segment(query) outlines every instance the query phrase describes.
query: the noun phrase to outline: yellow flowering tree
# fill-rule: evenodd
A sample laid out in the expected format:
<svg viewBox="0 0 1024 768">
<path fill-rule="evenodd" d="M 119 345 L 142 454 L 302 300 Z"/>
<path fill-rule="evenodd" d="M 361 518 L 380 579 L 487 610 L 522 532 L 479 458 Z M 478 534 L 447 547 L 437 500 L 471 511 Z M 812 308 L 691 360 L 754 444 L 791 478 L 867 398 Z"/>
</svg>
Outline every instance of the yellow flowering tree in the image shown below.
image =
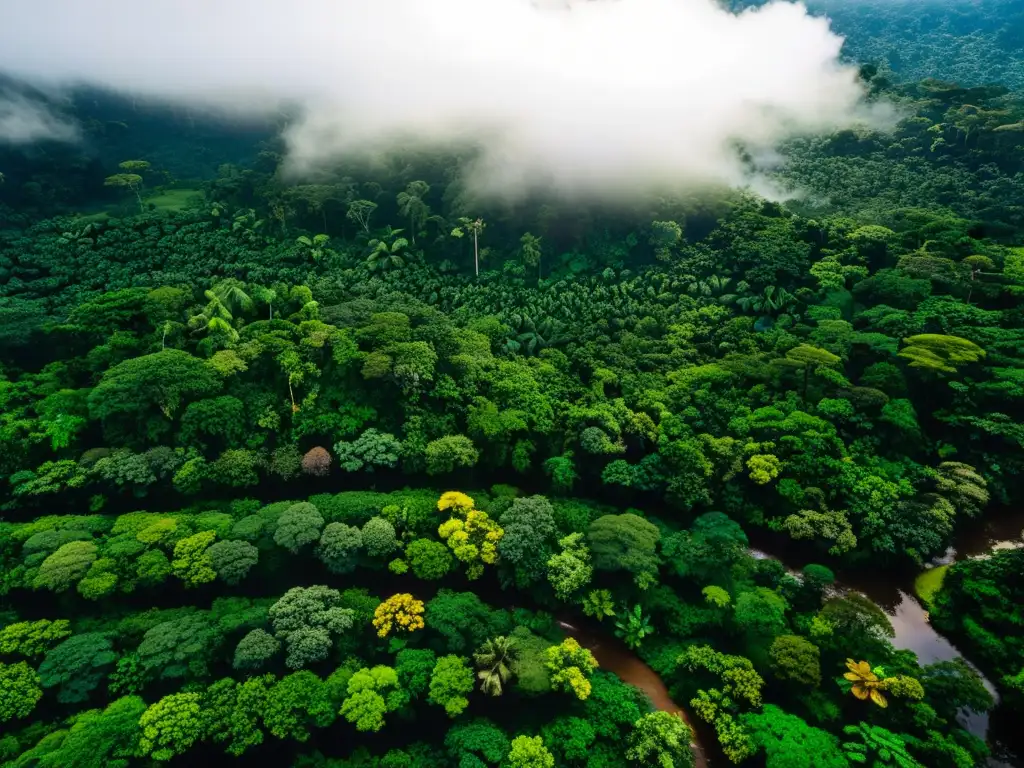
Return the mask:
<svg viewBox="0 0 1024 768">
<path fill-rule="evenodd" d="M 503 529 L 485 513 L 473 508 L 474 502 L 472 498 L 459 492 L 448 492 L 442 495 L 438 503 L 439 510 L 448 512 L 453 516 L 438 527 L 438 534 L 447 544 L 458 560 L 467 564 L 467 575 L 469 579 L 479 578 L 483 573 L 485 564 L 495 564 L 498 554 L 497 545 L 504 533 Z"/>
<path fill-rule="evenodd" d="M 440 498 L 437 505 L 440 512 L 448 512 L 452 515 L 464 515 L 475 508 L 475 502 L 473 498 L 463 493 L 455 491 L 450 491 L 443 494 Z"/>
<path fill-rule="evenodd" d="M 852 682 L 851 691 L 856 698 L 863 700 L 869 699 L 874 703 L 883 708 L 888 707 L 888 702 L 882 691 L 883 687 L 882 680 L 873 670 L 870 664 L 865 661 L 856 662 L 849 658 L 846 663 L 849 671 L 843 674 L 845 679 Z"/>
<path fill-rule="evenodd" d="M 392 596 L 383 602 L 375 609 L 373 623 L 379 637 L 384 638 L 393 630 L 411 632 L 424 628 L 425 624 L 423 619 L 424 607 L 423 601 L 415 599 L 410 593 L 400 593 Z"/>
<path fill-rule="evenodd" d="M 591 692 L 591 683 L 589 678 L 598 667 L 597 661 L 589 650 L 581 647 L 574 638 L 567 638 L 559 645 L 550 647 L 545 650 L 546 661 L 545 665 L 551 673 L 550 680 L 552 688 L 572 693 L 580 700 L 586 700 Z"/>
<path fill-rule="evenodd" d="M 920 682 L 912 677 L 899 675 L 887 676 L 883 667 L 873 667 L 866 661 L 857 662 L 848 658 L 846 664 L 849 671 L 844 674 L 844 678 L 850 682 L 850 691 L 857 699 L 870 701 L 883 708 L 888 707 L 888 701 L 883 691 L 898 698 L 907 698 L 920 701 L 924 696 L 924 689 Z"/>
</svg>

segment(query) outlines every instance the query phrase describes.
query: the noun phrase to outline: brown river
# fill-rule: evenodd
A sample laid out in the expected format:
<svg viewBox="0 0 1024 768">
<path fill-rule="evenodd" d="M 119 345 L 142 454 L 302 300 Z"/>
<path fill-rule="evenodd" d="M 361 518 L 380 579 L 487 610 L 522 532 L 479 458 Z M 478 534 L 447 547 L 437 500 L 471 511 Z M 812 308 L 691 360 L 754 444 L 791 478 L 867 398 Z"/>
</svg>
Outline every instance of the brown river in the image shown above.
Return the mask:
<svg viewBox="0 0 1024 768">
<path fill-rule="evenodd" d="M 929 622 L 927 612 L 913 595 L 912 581 L 902 583 L 884 574 L 873 577 L 868 573 L 859 572 L 851 574 L 841 574 L 836 586 L 838 592 L 856 591 L 872 599 L 889 617 L 895 633 L 893 643 L 897 648 L 913 650 L 922 665 L 956 658 L 962 655 L 953 644 L 934 629 Z M 593 653 L 600 666 L 643 691 L 657 709 L 679 714 L 694 730 L 693 751 L 697 768 L 728 764 L 723 758 L 712 760 L 712 735 L 683 708 L 671 699 L 666 686 L 659 676 L 634 653 L 611 635 L 560 620 L 562 628 Z M 961 535 L 943 557 L 935 560 L 934 565 L 948 564 L 959 560 L 985 556 L 994 550 L 1024 545 L 1024 510 L 1008 513 L 998 513 Z M 989 716 L 963 713 L 960 721 L 973 734 L 988 741 L 992 754 L 987 764 L 988 768 L 1024 768 L 1024 761 L 1009 748 L 990 727 Z M 751 549 L 751 555 L 761 558 L 775 558 L 773 554 L 761 549 Z M 783 557 L 779 559 L 788 567 L 796 569 L 804 563 L 789 562 Z M 995 696 L 995 687 L 982 676 L 987 689 Z"/>
<path fill-rule="evenodd" d="M 694 754 L 696 768 L 708 768 L 709 763 L 697 729 L 699 725 L 694 722 L 686 711 L 672 700 L 665 684 L 657 673 L 614 637 L 560 620 L 559 625 L 582 646 L 590 650 L 601 668 L 609 671 L 646 694 L 655 708 L 681 716 L 694 732 L 694 741 L 690 744 Z"/>
</svg>

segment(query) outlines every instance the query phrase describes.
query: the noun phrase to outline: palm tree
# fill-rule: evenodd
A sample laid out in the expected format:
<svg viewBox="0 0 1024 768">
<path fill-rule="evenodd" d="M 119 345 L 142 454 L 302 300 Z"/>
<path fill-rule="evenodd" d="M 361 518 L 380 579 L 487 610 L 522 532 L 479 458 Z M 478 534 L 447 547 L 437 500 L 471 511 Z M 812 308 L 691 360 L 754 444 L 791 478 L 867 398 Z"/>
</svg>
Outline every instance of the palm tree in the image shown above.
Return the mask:
<svg viewBox="0 0 1024 768">
<path fill-rule="evenodd" d="M 198 345 L 209 354 L 218 347 L 227 348 L 239 340 L 239 333 L 231 324 L 230 314 L 226 318 L 216 314 L 210 315 L 206 311 L 189 319 L 188 325 L 194 336 L 204 332 L 207 336 Z"/>
<path fill-rule="evenodd" d="M 615 622 L 615 634 L 623 640 L 629 648 L 635 650 L 641 645 L 645 637 L 654 632 L 649 617 L 643 615 L 641 606 L 637 603 L 632 611 L 624 610 L 624 618 Z"/>
<path fill-rule="evenodd" d="M 206 337 L 200 345 L 209 350 L 218 346 L 227 348 L 239 340 L 239 334 L 233 324 L 235 319 L 227 304 L 228 300 L 239 304 L 244 296 L 251 307 L 251 301 L 244 292 L 239 291 L 240 297 L 232 293 L 232 286 L 224 286 L 225 281 L 212 289 L 204 291 L 204 295 L 208 302 L 202 312 L 189 318 L 187 325 L 194 336 L 205 332 Z"/>
<path fill-rule="evenodd" d="M 259 302 L 268 306 L 269 310 L 269 319 L 273 321 L 273 302 L 277 300 L 278 296 L 277 291 L 272 288 L 261 286 L 255 286 L 252 291 L 253 297 Z"/>
<path fill-rule="evenodd" d="M 731 282 L 731 278 L 713 275 L 705 279 L 694 278 L 687 283 L 686 288 L 686 292 L 691 295 L 698 295 L 708 297 L 717 296 L 721 297 Z"/>
<path fill-rule="evenodd" d="M 208 303 L 200 313 L 190 317 L 187 324 L 194 334 L 207 328 L 215 320 L 220 320 L 230 324 L 233 319 L 232 313 L 217 295 L 211 290 L 205 290 L 204 295 Z"/>
<path fill-rule="evenodd" d="M 585 614 L 594 618 L 600 621 L 607 617 L 612 617 L 616 615 L 611 593 L 609 590 L 601 589 L 596 590 L 592 590 L 583 601 L 583 609 Z"/>
<path fill-rule="evenodd" d="M 771 314 L 797 302 L 797 298 L 784 288 L 773 286 L 767 286 L 762 294 L 743 297 L 736 300 L 736 304 L 744 311 L 752 310 L 758 313 Z"/>
<path fill-rule="evenodd" d="M 209 321 L 206 327 L 208 334 L 208 338 L 212 338 L 222 343 L 227 346 L 239 340 L 239 332 L 230 325 L 228 321 L 219 317 L 213 317 Z"/>
<path fill-rule="evenodd" d="M 253 306 L 253 300 L 245 290 L 245 284 L 234 278 L 229 278 L 219 282 L 212 287 L 212 292 L 221 303 L 233 313 L 250 311 Z"/>
<path fill-rule="evenodd" d="M 464 235 L 466 231 L 471 232 L 473 236 L 474 250 L 475 276 L 479 277 L 479 252 L 478 239 L 480 235 L 486 227 L 486 223 L 480 218 L 473 220 L 466 217 L 460 217 L 458 221 L 460 225 L 452 230 L 452 236 L 460 238 Z"/>
<path fill-rule="evenodd" d="M 536 266 L 538 270 L 538 285 L 541 278 L 541 270 L 540 266 L 542 253 L 540 245 L 541 238 L 526 232 L 520 239 L 520 257 L 524 265 L 528 267 L 532 267 Z"/>
<path fill-rule="evenodd" d="M 237 212 L 233 219 L 231 230 L 239 234 L 249 243 L 257 243 L 260 239 L 260 233 L 264 226 L 265 220 L 257 218 L 257 215 L 254 209 L 250 208 L 243 211 Z"/>
<path fill-rule="evenodd" d="M 389 267 L 400 267 L 404 265 L 403 252 L 409 245 L 409 241 L 403 237 L 397 236 L 404 231 L 400 229 L 393 229 L 389 226 L 380 238 L 371 239 L 368 244 L 371 250 L 367 257 L 366 263 L 373 272 L 379 269 L 385 269 Z"/>
<path fill-rule="evenodd" d="M 526 315 L 509 318 L 515 323 L 517 332 L 516 339 L 521 348 L 524 348 L 527 355 L 539 354 L 543 349 L 561 344 L 568 340 L 566 324 L 550 316 L 544 318 L 538 322 Z"/>
<path fill-rule="evenodd" d="M 430 209 L 423 199 L 429 192 L 430 188 L 426 181 L 417 180 L 409 183 L 405 191 L 398 193 L 396 200 L 398 205 L 399 213 L 409 219 L 412 241 L 415 246 L 415 237 L 417 229 L 423 226 L 430 214 Z"/>
<path fill-rule="evenodd" d="M 330 237 L 325 234 L 318 234 L 311 238 L 305 235 L 299 236 L 296 240 L 296 244 L 305 247 L 307 252 L 311 259 L 315 262 L 319 261 L 324 255 L 332 252 L 326 247 L 329 243 Z"/>
<path fill-rule="evenodd" d="M 498 696 L 502 694 L 504 684 L 508 682 L 515 672 L 520 653 L 515 641 L 507 637 L 500 636 L 487 640 L 473 656 L 478 669 L 477 675 L 481 682 L 481 690 L 486 694 L 492 696 Z"/>
</svg>

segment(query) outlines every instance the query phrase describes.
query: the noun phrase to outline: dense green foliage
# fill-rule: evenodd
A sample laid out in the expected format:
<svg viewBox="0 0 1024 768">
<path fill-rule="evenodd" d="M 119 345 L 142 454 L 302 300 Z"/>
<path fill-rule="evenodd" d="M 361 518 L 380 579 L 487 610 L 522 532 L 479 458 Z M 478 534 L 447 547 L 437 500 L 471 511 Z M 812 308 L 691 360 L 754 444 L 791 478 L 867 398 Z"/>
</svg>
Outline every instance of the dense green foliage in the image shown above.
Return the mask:
<svg viewBox="0 0 1024 768">
<path fill-rule="evenodd" d="M 472 199 L 458 180 L 473 155 L 395 151 L 374 166 L 351 162 L 298 184 L 284 175 L 281 138 L 254 135 L 219 148 L 220 126 L 161 128 L 160 111 L 82 95 L 69 106 L 88 118 L 83 146 L 0 150 L 0 768 L 242 761 L 324 768 L 693 766 L 694 723 L 705 751 L 752 766 L 967 768 L 984 765 L 988 748 L 956 718 L 995 706 L 975 670 L 960 659 L 927 664 L 897 647 L 887 614 L 863 595 L 836 588 L 834 570 L 920 569 L 995 506 L 1024 500 L 1024 109 L 1019 80 L 1019 9 L 1003 0 L 938 19 L 943 6 L 819 1 L 812 9 L 833 15 L 873 102 L 893 105 L 894 125 L 790 140 L 770 168 L 746 157 L 759 180 L 795 193 L 785 204 L 736 188 L 607 204 L 534 197 L 515 206 Z M 957 563 L 927 589 L 933 619 L 996 681 L 1007 707 L 1024 707 L 1024 549 Z M 786 543 L 801 572 L 750 554 L 748 535 Z M 650 665 L 688 716 L 628 683 L 645 684 L 633 653 Z"/>
<path fill-rule="evenodd" d="M 933 78 L 955 81 L 969 86 L 998 83 L 1017 89 L 1024 87 L 1024 9 L 1012 0 L 990 0 L 978 3 L 949 3 L 932 0 L 920 3 L 903 0 L 886 2 L 867 0 L 851 3 L 838 0 L 812 0 L 808 4 L 811 11 L 829 16 L 835 30 L 846 37 L 845 54 L 855 60 L 887 63 L 902 78 L 911 80 Z"/>
<path fill-rule="evenodd" d="M 44 282 L 9 281 L 26 289 L 15 301 L 55 307 L 79 300 L 67 317 L 16 338 L 4 386 L 1 465 L 9 480 L 7 507 L 22 518 L 52 504 L 121 505 L 152 494 L 194 496 L 310 477 L 451 475 L 470 468 L 489 473 L 513 472 L 562 493 L 600 483 L 616 498 L 659 497 L 680 508 L 717 509 L 840 554 L 921 561 L 944 550 L 956 525 L 980 512 L 991 493 L 1006 501 L 1017 491 L 1020 408 L 1015 374 L 1021 322 L 1014 307 L 1018 254 L 952 214 L 908 209 L 883 224 L 845 217 L 808 220 L 769 203 L 741 195 L 723 203 L 722 216 L 703 239 L 681 245 L 636 275 L 622 264 L 628 249 L 600 275 L 530 284 L 514 257 L 476 282 L 442 271 L 424 255 L 394 271 L 372 272 L 361 262 L 359 239 L 341 242 L 316 262 L 263 235 L 258 252 L 242 246 L 233 278 L 208 278 L 210 287 L 126 287 L 95 296 L 80 275 L 69 276 L 75 293 L 48 278 L 47 299 L 28 299 Z M 106 282 L 117 284 L 106 239 L 121 228 L 171 244 L 189 226 L 220 270 L 234 258 L 212 242 L 245 246 L 244 227 L 218 228 L 210 212 L 194 211 L 185 225 L 158 214 L 92 224 L 71 264 L 78 270 L 94 258 Z M 283 512 L 276 536 L 294 550 L 310 547 L 344 571 L 346 546 L 358 544 L 358 532 L 328 527 L 300 507 Z M 66 541 L 36 575 L 59 592 L 69 577 L 95 565 L 88 541 Z M 643 549 L 615 555 L 596 543 L 594 568 L 622 568 L 643 579 Z M 195 568 L 195 583 L 213 578 L 211 565 L 191 564 L 184 549 L 174 568 Z M 169 282 L 165 268 L 143 274 L 133 266 L 126 279 Z M 206 269 L 193 255 L 184 256 L 193 280 Z M 111 578 L 98 571 L 90 588 L 101 591 Z M 213 551 L 223 571 L 229 559 L 249 556 Z M 451 247 L 437 234 L 438 257 Z M 624 242 L 645 238 L 641 225 Z"/>
<path fill-rule="evenodd" d="M 600 764 L 691 766 L 690 729 L 668 712 L 653 717 L 649 701 L 608 673 L 544 611 L 492 606 L 467 589 L 480 562 L 457 547 L 442 589 L 412 572 L 382 577 L 391 558 L 424 543 L 443 545 L 455 521 L 471 542 L 474 522 L 495 516 L 514 527 L 533 516 L 552 538 L 546 519 L 559 520 L 566 535 L 537 569 L 548 576 L 518 586 L 482 566 L 490 590 L 504 583 L 512 601 L 562 610 L 597 605 L 614 617 L 627 643 L 651 662 L 676 697 L 712 726 L 727 757 L 737 761 L 761 753 L 772 766 L 781 754 L 829 755 L 830 765 L 845 766 L 849 725 L 865 738 L 880 729 L 906 752 L 910 765 L 966 765 L 982 759 L 986 748 L 955 722 L 958 707 L 985 711 L 993 704 L 971 668 L 947 662 L 921 667 L 910 652 L 894 650 L 886 635 L 889 623 L 870 602 L 823 593 L 831 574 L 822 566 L 808 566 L 803 582 L 746 553 L 744 531 L 720 513 L 703 514 L 689 528 L 581 501 L 518 496 L 510 486 L 495 486 L 491 494 L 413 492 L 320 494 L 305 502 L 212 501 L 181 511 L 42 516 L 31 522 L 5 523 L 7 596 L 26 616 L 7 615 L 0 637 L 3 713 L 18 760 L 65 760 L 81 739 L 108 739 L 122 759 L 147 756 L 162 761 L 200 749 L 246 755 L 272 738 L 301 745 L 322 729 L 388 733 L 390 748 L 371 759 L 385 767 L 399 750 L 459 761 L 466 754 L 494 754 L 525 765 L 575 764 L 578 755 L 600 754 Z M 358 533 L 361 527 L 385 534 L 369 549 L 360 538 L 346 557 L 356 578 L 366 573 L 374 589 L 335 586 L 336 561 L 293 546 L 293 538 L 277 535 L 295 509 Z M 68 529 L 85 532 L 96 556 L 87 571 L 68 575 L 62 620 L 46 620 L 56 607 L 38 599 L 34 541 Z M 218 543 L 244 544 L 258 554 L 203 583 L 202 598 L 193 582 Z M 849 657 L 869 659 L 874 671 L 852 684 L 870 687 L 889 704 L 884 710 L 851 694 Z M 92 596 L 82 589 L 99 561 L 113 578 L 104 596 Z M 116 609 L 119 592 L 160 606 L 139 611 Z M 329 765 L 360 765 L 332 749 Z M 66 725 L 69 704 L 90 714 Z M 442 726 L 430 712 L 439 710 L 451 726 Z M 644 577 L 624 580 L 622 569 Z"/>
<path fill-rule="evenodd" d="M 806 5 L 813 14 L 828 17 L 832 30 L 845 38 L 843 53 L 847 59 L 887 65 L 902 80 L 942 79 L 970 86 L 998 83 L 1019 90 L 1024 86 L 1024 10 L 1015 0 L 988 0 L 966 3 L 937 0 L 808 0 Z M 727 5 L 735 9 L 763 6 L 767 0 L 728 0 Z"/>
<path fill-rule="evenodd" d="M 994 552 L 991 557 L 968 560 L 956 564 L 949 570 L 934 602 L 933 621 L 940 627 L 954 635 L 966 644 L 972 658 L 999 680 L 1009 706 L 1016 708 L 1024 706 L 1024 639 L 1019 629 L 1024 621 L 1024 548 Z"/>
</svg>

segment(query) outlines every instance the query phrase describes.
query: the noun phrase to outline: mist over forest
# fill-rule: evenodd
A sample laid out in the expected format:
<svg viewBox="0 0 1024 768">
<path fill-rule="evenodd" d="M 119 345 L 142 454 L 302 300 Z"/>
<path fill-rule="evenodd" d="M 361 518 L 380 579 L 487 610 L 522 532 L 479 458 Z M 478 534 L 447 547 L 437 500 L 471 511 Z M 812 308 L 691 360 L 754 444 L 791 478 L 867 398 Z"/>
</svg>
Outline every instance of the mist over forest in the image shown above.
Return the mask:
<svg viewBox="0 0 1024 768">
<path fill-rule="evenodd" d="M 0 27 L 0 768 L 116 768 L 217 765 L 317 768 L 722 768 L 1012 768 L 1023 765 L 1024 638 L 1024 4 L 1017 0 L 523 0 L 93 1 L 37 0 L 5 9 Z"/>
</svg>

